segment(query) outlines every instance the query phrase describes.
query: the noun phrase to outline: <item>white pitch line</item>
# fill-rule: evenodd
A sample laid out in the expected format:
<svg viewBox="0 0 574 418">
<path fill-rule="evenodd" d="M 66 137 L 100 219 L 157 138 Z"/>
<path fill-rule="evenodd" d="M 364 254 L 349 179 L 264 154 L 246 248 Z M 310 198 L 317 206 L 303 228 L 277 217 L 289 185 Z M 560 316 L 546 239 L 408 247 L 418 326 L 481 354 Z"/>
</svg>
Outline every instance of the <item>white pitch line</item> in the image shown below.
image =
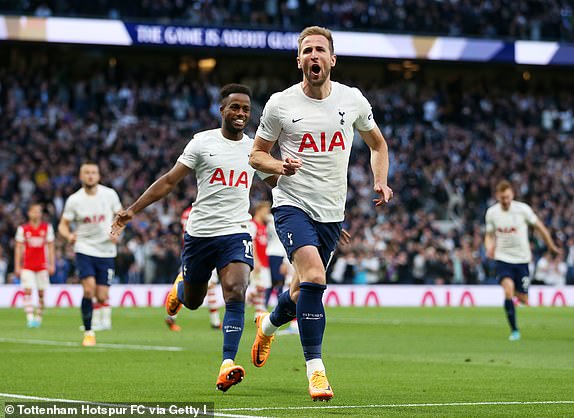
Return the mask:
<svg viewBox="0 0 574 418">
<path fill-rule="evenodd" d="M 142 345 L 124 344 L 102 343 L 97 343 L 96 347 L 101 348 L 124 349 L 155 351 L 183 351 L 185 348 L 172 346 L 158 346 Z M 17 343 L 39 345 L 64 346 L 71 347 L 82 347 L 81 343 L 77 342 L 57 341 L 47 340 L 25 339 L 4 338 L 0 338 L 0 342 L 13 343 Z"/>
<path fill-rule="evenodd" d="M 34 400 L 49 402 L 75 403 L 106 406 L 129 406 L 131 405 L 119 404 L 115 404 L 98 402 L 77 400 L 68 399 L 52 398 L 25 395 L 5 393 L 0 393 L 0 397 L 17 399 Z M 240 418 L 266 418 L 262 416 L 243 415 L 233 414 L 228 414 L 220 412 L 213 412 L 213 417 Z"/>
<path fill-rule="evenodd" d="M 574 404 L 574 401 L 507 401 L 488 401 L 484 402 L 463 402 L 441 403 L 400 404 L 385 404 L 353 405 L 336 405 L 314 406 L 273 407 L 232 408 L 223 408 L 218 411 L 248 411 L 283 410 L 321 409 L 348 409 L 371 408 L 396 408 L 419 407 L 434 407 L 457 406 L 472 406 L 495 405 L 535 405 L 558 404 Z"/>
</svg>

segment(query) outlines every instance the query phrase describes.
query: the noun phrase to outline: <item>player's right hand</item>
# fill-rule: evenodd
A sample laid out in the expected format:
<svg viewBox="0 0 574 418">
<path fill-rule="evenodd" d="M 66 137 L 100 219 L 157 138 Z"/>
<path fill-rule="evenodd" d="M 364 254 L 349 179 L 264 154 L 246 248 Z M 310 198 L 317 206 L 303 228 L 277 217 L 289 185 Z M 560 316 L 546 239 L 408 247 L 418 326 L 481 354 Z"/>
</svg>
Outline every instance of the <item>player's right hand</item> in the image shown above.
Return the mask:
<svg viewBox="0 0 574 418">
<path fill-rule="evenodd" d="M 282 175 L 290 176 L 295 174 L 296 173 L 298 169 L 302 167 L 302 162 L 300 159 L 287 157 L 283 162 L 283 167 Z"/>
<path fill-rule="evenodd" d="M 116 215 L 113 221 L 110 234 L 113 240 L 118 238 L 125 227 L 132 219 L 134 215 L 133 211 L 129 210 L 120 210 Z"/>
<path fill-rule="evenodd" d="M 76 233 L 70 233 L 67 239 L 67 242 L 72 245 L 75 244 L 77 238 Z"/>
</svg>

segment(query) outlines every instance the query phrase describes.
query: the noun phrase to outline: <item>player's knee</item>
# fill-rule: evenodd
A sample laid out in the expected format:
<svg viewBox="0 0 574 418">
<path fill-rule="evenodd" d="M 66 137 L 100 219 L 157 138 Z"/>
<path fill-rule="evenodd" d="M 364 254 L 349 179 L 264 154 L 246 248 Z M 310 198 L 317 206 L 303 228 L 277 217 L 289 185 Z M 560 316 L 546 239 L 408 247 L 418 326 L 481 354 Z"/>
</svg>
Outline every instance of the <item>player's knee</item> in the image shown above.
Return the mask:
<svg viewBox="0 0 574 418">
<path fill-rule="evenodd" d="M 247 283 L 241 282 L 236 282 L 223 286 L 223 294 L 225 302 L 244 301 L 247 287 Z"/>
<path fill-rule="evenodd" d="M 308 271 L 301 275 L 301 281 L 319 284 L 326 284 L 326 274 L 324 269 L 320 268 L 312 268 L 314 269 L 309 269 Z"/>
</svg>

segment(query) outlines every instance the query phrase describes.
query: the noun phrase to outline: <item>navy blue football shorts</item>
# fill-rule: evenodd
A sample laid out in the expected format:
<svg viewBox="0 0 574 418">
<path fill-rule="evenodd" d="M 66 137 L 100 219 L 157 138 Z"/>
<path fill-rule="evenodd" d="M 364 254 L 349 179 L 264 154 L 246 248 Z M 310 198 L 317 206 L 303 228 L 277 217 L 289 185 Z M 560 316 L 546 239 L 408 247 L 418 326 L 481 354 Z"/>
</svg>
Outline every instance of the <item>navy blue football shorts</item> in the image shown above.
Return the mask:
<svg viewBox="0 0 574 418">
<path fill-rule="evenodd" d="M 211 277 L 213 269 L 216 267 L 218 272 L 232 262 L 242 262 L 248 265 L 253 269 L 253 252 L 251 235 L 247 233 L 242 233 L 211 237 L 193 237 L 186 233 L 184 235 L 184 245 L 182 253 L 182 268 L 184 280 L 191 283 L 207 283 Z"/>
<path fill-rule="evenodd" d="M 338 243 L 342 228 L 342 222 L 322 223 L 314 220 L 305 212 L 301 209 L 291 206 L 280 206 L 272 209 L 277 233 L 285 249 L 290 261 L 294 251 L 301 247 L 309 245 L 317 247 L 324 266 L 327 268 Z"/>
<path fill-rule="evenodd" d="M 80 280 L 90 277 L 95 277 L 96 283 L 98 285 L 111 286 L 115 273 L 115 258 L 110 258 L 89 256 L 81 253 L 76 253 L 75 256 L 76 262 L 76 266 Z"/>
<path fill-rule="evenodd" d="M 527 263 L 519 264 L 514 264 L 496 260 L 496 276 L 499 283 L 505 278 L 509 278 L 513 280 L 516 292 L 527 294 L 530 282 L 529 268 Z"/>
</svg>

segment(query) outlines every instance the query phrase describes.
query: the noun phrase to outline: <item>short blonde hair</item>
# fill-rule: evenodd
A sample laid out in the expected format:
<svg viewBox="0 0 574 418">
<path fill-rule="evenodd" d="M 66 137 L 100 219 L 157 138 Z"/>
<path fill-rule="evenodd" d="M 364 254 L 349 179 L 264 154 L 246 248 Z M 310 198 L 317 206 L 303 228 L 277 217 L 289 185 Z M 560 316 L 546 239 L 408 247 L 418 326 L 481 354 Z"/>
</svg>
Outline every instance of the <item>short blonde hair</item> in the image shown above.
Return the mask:
<svg viewBox="0 0 574 418">
<path fill-rule="evenodd" d="M 498 193 L 506 191 L 508 189 L 513 190 L 512 184 L 507 180 L 501 180 L 496 186 L 496 192 Z"/>
<path fill-rule="evenodd" d="M 299 36 L 298 41 L 298 53 L 300 53 L 302 43 L 305 38 L 312 35 L 319 35 L 324 36 L 328 40 L 330 52 L 333 56 L 334 52 L 334 47 L 332 34 L 330 30 L 323 27 L 317 26 L 310 26 L 302 30 Z"/>
</svg>

